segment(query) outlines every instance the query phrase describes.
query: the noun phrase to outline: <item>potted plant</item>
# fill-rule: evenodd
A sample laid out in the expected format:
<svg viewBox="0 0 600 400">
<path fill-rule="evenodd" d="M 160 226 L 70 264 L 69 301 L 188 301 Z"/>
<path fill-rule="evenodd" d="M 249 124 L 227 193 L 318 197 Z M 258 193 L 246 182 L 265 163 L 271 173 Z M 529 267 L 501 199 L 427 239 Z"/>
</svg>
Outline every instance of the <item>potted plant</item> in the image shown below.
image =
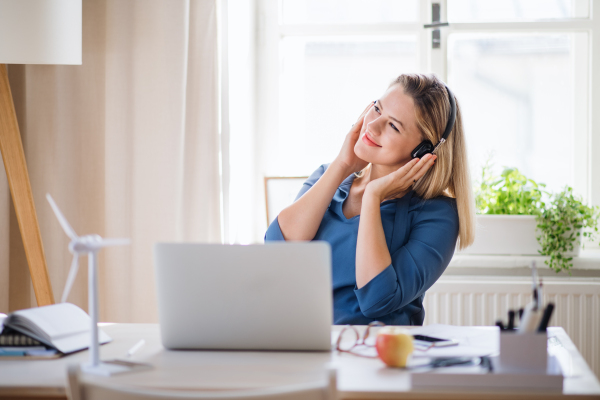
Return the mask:
<svg viewBox="0 0 600 400">
<path fill-rule="evenodd" d="M 598 229 L 598 222 L 599 212 L 598 207 L 590 207 L 582 203 L 581 199 L 575 196 L 571 187 L 566 187 L 562 192 L 552 195 L 548 206 L 536 217 L 538 233 L 537 239 L 541 247 L 540 254 L 550 257 L 545 262 L 550 268 L 554 269 L 557 273 L 563 270 L 569 271 L 573 264 L 571 253 L 582 244 L 582 236 L 593 241 Z"/>
<path fill-rule="evenodd" d="M 476 187 L 477 225 L 476 238 L 474 244 L 462 252 L 466 254 L 497 255 L 538 255 L 539 246 L 536 240 L 536 215 L 540 214 L 545 206 L 543 199 L 545 185 L 539 184 L 532 180 L 528 179 L 515 168 L 506 168 L 499 177 L 492 174 L 489 160 L 483 167 L 479 183 Z"/>
<path fill-rule="evenodd" d="M 569 186 L 556 195 L 545 191 L 545 185 L 527 178 L 515 168 L 505 168 L 500 177 L 492 176 L 489 160 L 482 169 L 481 179 L 476 191 L 477 221 L 477 229 L 475 243 L 461 253 L 466 254 L 511 255 L 543 255 L 549 258 L 544 262 L 557 272 L 570 269 L 572 265 L 572 257 L 578 255 L 582 236 L 592 239 L 597 231 L 598 208 L 585 206 L 580 198 L 576 197 Z"/>
</svg>

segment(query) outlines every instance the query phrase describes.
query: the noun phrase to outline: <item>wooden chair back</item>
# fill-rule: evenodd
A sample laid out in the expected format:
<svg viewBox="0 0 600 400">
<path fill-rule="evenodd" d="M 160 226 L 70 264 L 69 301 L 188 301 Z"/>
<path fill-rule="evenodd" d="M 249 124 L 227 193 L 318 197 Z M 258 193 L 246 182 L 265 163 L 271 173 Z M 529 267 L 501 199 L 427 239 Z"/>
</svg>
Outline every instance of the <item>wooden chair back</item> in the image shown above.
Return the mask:
<svg viewBox="0 0 600 400">
<path fill-rule="evenodd" d="M 68 399 L 73 400 L 165 400 L 169 399 L 182 400 L 277 400 L 335 400 L 337 396 L 337 387 L 336 370 L 332 369 L 328 371 L 327 379 L 317 382 L 305 384 L 284 386 L 260 389 L 246 390 L 205 391 L 155 390 L 87 382 L 82 378 L 79 365 L 69 365 L 68 370 Z"/>
</svg>

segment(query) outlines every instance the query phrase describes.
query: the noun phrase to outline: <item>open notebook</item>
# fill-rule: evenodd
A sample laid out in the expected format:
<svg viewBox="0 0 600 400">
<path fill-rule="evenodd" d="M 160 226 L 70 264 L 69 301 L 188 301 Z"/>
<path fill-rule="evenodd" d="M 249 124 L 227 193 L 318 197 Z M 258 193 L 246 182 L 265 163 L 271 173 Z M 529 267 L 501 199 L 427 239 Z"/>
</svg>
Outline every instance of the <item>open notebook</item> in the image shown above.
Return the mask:
<svg viewBox="0 0 600 400">
<path fill-rule="evenodd" d="M 91 321 L 87 313 L 80 308 L 69 303 L 58 304 L 16 311 L 8 315 L 3 322 L 4 327 L 21 333 L 57 350 L 61 353 L 66 354 L 85 349 L 89 347 L 91 339 L 90 330 Z M 113 340 L 104 332 L 99 329 L 99 343 L 104 344 Z"/>
</svg>

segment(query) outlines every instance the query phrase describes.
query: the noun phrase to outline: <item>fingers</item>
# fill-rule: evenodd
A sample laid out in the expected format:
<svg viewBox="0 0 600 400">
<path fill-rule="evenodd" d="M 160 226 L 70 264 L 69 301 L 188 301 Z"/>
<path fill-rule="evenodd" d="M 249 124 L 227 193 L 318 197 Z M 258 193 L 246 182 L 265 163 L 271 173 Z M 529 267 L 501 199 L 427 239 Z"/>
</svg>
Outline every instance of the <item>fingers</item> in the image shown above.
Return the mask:
<svg viewBox="0 0 600 400">
<path fill-rule="evenodd" d="M 385 195 L 381 198 L 387 198 L 392 197 L 411 188 L 414 183 L 426 174 L 426 173 L 434 164 L 437 156 L 431 154 L 427 154 L 421 159 L 413 159 L 397 170 L 382 178 L 375 180 L 375 182 L 385 178 L 385 189 L 381 192 Z"/>
<path fill-rule="evenodd" d="M 406 176 L 407 178 L 412 180 L 413 183 L 420 179 L 434 164 L 437 157 L 436 155 L 426 154 L 424 157 L 414 164 Z"/>
<path fill-rule="evenodd" d="M 363 111 L 357 121 L 358 122 L 360 121 L 361 125 L 364 118 L 364 117 L 366 114 L 374 104 L 373 102 L 370 102 L 367 106 Z"/>
<path fill-rule="evenodd" d="M 373 102 L 370 102 L 361 114 L 356 123 L 353 124 L 351 129 L 350 132 L 351 135 L 355 135 L 361 131 L 363 123 L 364 123 L 364 118 L 366 114 L 374 104 Z"/>
<path fill-rule="evenodd" d="M 370 102 L 365 109 L 359 118 L 360 125 L 362 128 L 366 115 L 369 111 L 374 105 L 374 103 L 372 102 Z"/>
<path fill-rule="evenodd" d="M 362 113 L 361 115 L 361 119 L 363 117 L 374 104 L 373 102 L 369 102 L 369 103 Z"/>
<path fill-rule="evenodd" d="M 367 108 L 361 115 L 355 124 L 353 124 L 352 129 L 353 132 L 356 133 L 361 131 L 364 120 L 365 115 L 368 110 Z"/>
<path fill-rule="evenodd" d="M 426 154 L 423 158 L 419 159 L 413 159 L 406 164 L 395 172 L 397 175 L 397 179 L 401 179 L 401 181 L 407 185 L 411 185 L 419 179 L 428 171 L 431 166 L 433 166 L 437 156 L 430 154 Z"/>
</svg>

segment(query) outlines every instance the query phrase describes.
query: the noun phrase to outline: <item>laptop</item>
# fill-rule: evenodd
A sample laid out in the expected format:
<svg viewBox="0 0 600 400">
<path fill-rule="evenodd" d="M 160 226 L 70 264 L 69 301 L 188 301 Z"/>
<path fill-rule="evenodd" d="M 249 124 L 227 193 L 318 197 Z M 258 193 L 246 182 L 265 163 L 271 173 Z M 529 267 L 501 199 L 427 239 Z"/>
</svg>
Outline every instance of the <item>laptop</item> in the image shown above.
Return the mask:
<svg viewBox="0 0 600 400">
<path fill-rule="evenodd" d="M 326 241 L 290 243 L 286 242 L 255 245 L 235 245 L 180 243 L 157 243 L 154 248 L 155 272 L 160 327 L 163 346 L 169 349 L 302 350 L 331 351 L 332 297 L 331 274 L 331 249 Z"/>
</svg>

